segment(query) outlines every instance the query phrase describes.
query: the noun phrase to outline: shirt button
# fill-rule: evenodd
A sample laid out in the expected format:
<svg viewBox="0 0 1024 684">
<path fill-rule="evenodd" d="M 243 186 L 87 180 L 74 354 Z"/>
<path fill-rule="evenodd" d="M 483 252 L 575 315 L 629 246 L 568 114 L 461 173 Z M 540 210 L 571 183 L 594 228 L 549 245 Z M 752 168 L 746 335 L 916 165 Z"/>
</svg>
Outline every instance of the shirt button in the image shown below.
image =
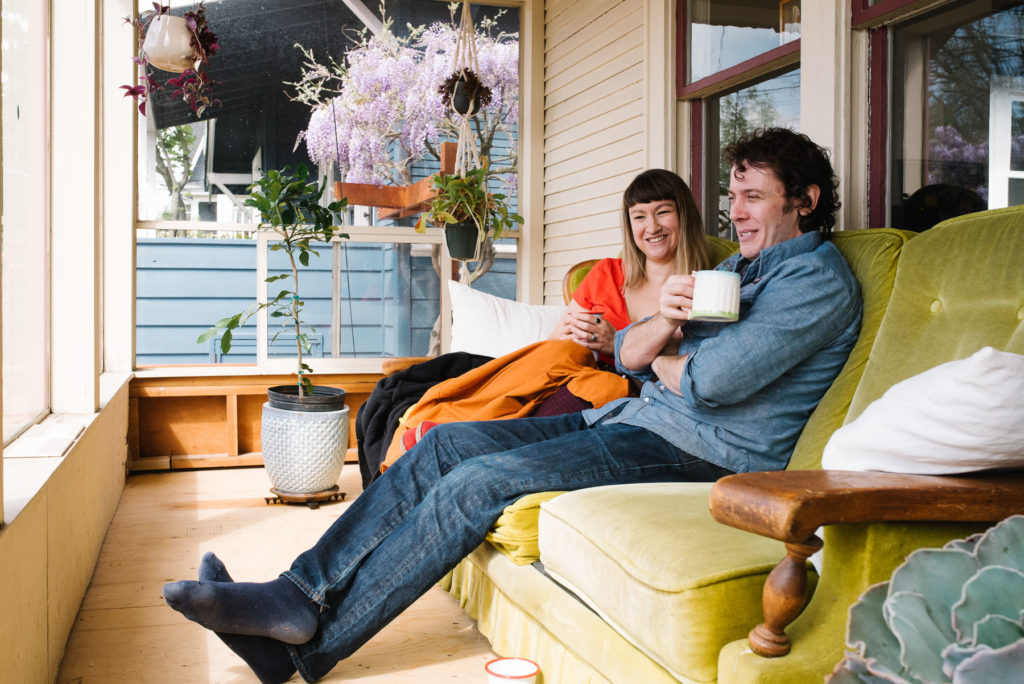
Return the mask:
<svg viewBox="0 0 1024 684">
<path fill-rule="evenodd" d="M 666 389 L 664 385 L 662 384 L 658 386 L 659 388 L 659 390 L 664 391 Z"/>
<path fill-rule="evenodd" d="M 650 402 L 650 398 L 649 397 L 645 397 L 644 400 L 645 403 L 649 403 Z"/>
</svg>

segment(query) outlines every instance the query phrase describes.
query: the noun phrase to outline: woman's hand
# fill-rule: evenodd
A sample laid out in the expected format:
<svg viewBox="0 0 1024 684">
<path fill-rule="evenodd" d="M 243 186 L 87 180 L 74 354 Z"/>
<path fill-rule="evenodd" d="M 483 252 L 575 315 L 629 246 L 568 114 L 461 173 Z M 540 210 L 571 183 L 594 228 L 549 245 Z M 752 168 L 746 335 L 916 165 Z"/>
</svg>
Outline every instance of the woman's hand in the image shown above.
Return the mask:
<svg viewBox="0 0 1024 684">
<path fill-rule="evenodd" d="M 616 330 L 601 314 L 584 311 L 567 311 L 563 319 L 567 319 L 567 326 L 569 337 L 586 348 L 609 355 L 614 355 L 614 338 Z"/>
<path fill-rule="evenodd" d="M 692 310 L 693 303 L 694 279 L 693 275 L 672 275 L 667 278 L 661 289 L 659 303 L 659 313 L 667 320 L 681 325 L 688 320 Z"/>
</svg>

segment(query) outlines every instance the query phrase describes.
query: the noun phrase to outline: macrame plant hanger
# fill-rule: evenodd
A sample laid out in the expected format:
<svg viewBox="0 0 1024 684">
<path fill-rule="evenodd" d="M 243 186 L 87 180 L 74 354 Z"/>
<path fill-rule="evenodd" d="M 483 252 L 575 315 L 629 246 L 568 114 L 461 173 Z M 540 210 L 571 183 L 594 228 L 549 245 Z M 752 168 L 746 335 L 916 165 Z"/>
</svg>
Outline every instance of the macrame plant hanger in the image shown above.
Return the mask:
<svg viewBox="0 0 1024 684">
<path fill-rule="evenodd" d="M 469 0 L 463 0 L 461 10 L 461 19 L 457 37 L 453 67 L 453 72 L 464 76 L 468 69 L 479 75 L 479 70 L 475 39 L 475 31 L 473 26 Z M 479 168 L 481 164 L 480 153 L 469 121 L 475 113 L 475 98 L 470 98 L 469 107 L 465 113 L 460 113 L 454 108 L 454 96 L 449 104 L 453 112 L 461 118 L 456 156 L 455 171 L 461 177 L 465 177 L 467 169 Z M 470 284 L 470 277 L 467 260 L 460 260 L 459 277 L 461 283 Z M 478 238 L 476 255 L 479 256 L 482 241 L 486 239 L 485 226 L 478 225 Z"/>
<path fill-rule="evenodd" d="M 469 0 L 462 0 L 461 22 L 459 27 L 452 72 L 464 74 L 467 69 L 479 74 L 479 70 L 475 40 L 475 33 L 472 22 Z M 476 113 L 472 99 L 469 108 L 465 114 L 460 114 L 461 119 L 456 159 L 456 172 L 463 178 L 467 169 L 478 168 L 481 164 L 479 151 L 470 124 L 470 118 Z M 454 106 L 450 104 L 454 112 Z"/>
</svg>

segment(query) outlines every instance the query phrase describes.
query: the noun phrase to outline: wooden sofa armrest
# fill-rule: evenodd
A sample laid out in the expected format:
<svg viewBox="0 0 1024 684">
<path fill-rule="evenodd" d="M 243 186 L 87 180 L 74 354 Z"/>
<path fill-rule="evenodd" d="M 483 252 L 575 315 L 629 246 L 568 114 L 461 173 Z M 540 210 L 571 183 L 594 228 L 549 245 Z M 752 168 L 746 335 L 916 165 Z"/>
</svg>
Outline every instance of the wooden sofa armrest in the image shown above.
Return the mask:
<svg viewBox="0 0 1024 684">
<path fill-rule="evenodd" d="M 710 502 L 711 515 L 721 523 L 782 541 L 786 544 L 787 555 L 771 572 L 766 582 L 763 595 L 764 622 L 753 629 L 749 636 L 751 648 L 761 656 L 776 657 L 789 652 L 789 643 L 784 630 L 801 611 L 807 599 L 806 559 L 823 545 L 814 532 L 821 526 L 830 524 L 899 521 L 996 522 L 1012 514 L 1024 512 L 1024 471 L 1005 471 L 994 474 L 950 477 L 870 472 L 823 471 L 779 471 L 737 474 L 723 478 L 712 487 Z"/>
<path fill-rule="evenodd" d="M 381 359 L 381 373 L 386 377 L 399 371 L 404 370 L 414 365 L 428 360 L 434 357 L 390 357 Z"/>
</svg>

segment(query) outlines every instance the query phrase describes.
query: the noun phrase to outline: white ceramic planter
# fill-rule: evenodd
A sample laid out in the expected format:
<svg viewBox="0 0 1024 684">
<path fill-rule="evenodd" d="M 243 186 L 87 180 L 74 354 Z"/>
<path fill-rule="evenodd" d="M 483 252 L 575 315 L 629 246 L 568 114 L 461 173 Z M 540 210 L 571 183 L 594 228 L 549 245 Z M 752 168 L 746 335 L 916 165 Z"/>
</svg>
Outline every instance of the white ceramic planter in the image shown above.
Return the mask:
<svg viewBox="0 0 1024 684">
<path fill-rule="evenodd" d="M 191 46 L 191 35 L 183 17 L 161 15 L 154 18 L 149 24 L 143 45 L 143 51 L 149 63 L 162 70 L 180 73 L 194 66 L 193 50 Z"/>
<path fill-rule="evenodd" d="M 327 490 L 336 485 L 343 466 L 348 445 L 349 429 L 349 407 L 334 411 L 319 411 L 313 412 L 286 410 L 273 407 L 268 402 L 263 404 L 261 424 L 261 440 L 265 469 L 274 489 L 285 494 L 310 494 Z"/>
</svg>

